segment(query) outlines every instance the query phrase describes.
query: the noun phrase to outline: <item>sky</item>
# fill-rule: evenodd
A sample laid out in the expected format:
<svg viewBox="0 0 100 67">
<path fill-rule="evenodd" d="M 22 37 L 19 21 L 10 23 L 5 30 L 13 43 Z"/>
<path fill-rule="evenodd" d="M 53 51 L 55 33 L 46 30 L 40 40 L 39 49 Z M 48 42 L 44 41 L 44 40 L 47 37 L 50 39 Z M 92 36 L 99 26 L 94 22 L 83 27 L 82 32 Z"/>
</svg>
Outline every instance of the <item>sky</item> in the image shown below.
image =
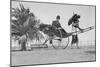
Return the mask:
<svg viewBox="0 0 100 67">
<path fill-rule="evenodd" d="M 52 21 L 55 20 L 57 15 L 60 15 L 61 19 L 60 20 L 61 25 L 67 32 L 71 32 L 72 31 L 72 27 L 70 26 L 68 26 L 68 21 L 73 15 L 73 13 L 76 13 L 80 15 L 81 16 L 80 21 L 80 27 L 84 29 L 85 28 L 92 26 L 95 26 L 95 7 L 93 6 L 81 6 L 77 5 L 59 4 L 44 3 L 30 2 L 22 2 L 12 1 L 12 7 L 14 8 L 19 7 L 19 4 L 23 4 L 25 8 L 29 8 L 31 12 L 33 12 L 38 19 L 40 19 L 41 23 L 48 24 L 52 24 Z M 83 41 L 89 41 L 87 40 L 91 41 L 95 40 L 95 29 L 81 34 L 79 34 L 79 39 Z"/>
</svg>

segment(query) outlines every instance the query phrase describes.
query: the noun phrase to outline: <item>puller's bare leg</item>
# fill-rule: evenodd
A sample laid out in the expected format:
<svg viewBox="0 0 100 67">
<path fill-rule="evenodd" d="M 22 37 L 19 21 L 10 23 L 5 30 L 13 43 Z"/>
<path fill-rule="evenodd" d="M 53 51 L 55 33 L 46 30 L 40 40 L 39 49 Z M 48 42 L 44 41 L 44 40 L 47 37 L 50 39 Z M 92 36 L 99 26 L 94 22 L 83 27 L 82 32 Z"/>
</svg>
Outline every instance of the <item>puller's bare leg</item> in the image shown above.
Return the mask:
<svg viewBox="0 0 100 67">
<path fill-rule="evenodd" d="M 77 41 L 76 46 L 78 50 L 79 48 L 78 44 L 79 44 Z"/>
<path fill-rule="evenodd" d="M 73 49 L 73 43 L 71 43 L 71 49 Z"/>
</svg>

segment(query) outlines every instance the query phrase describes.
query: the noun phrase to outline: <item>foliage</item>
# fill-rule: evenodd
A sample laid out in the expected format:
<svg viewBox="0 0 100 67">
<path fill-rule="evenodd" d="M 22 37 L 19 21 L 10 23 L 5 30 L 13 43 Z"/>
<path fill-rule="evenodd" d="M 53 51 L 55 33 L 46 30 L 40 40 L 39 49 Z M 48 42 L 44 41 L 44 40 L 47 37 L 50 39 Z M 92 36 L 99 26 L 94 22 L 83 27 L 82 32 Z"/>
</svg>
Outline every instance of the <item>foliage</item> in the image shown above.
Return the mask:
<svg viewBox="0 0 100 67">
<path fill-rule="evenodd" d="M 39 20 L 35 18 L 37 17 L 33 14 L 35 13 L 30 12 L 30 9 L 29 8 L 25 8 L 22 4 L 18 4 L 20 5 L 20 8 L 12 8 L 12 12 L 11 17 L 12 15 L 11 24 L 11 35 L 14 36 L 12 35 L 16 36 L 15 35 L 21 36 L 25 35 L 28 36 L 26 37 L 30 39 L 34 39 L 41 40 L 39 39 L 43 38 L 43 36 L 40 32 L 38 28 L 38 26 L 40 22 L 41 21 L 37 21 Z"/>
</svg>

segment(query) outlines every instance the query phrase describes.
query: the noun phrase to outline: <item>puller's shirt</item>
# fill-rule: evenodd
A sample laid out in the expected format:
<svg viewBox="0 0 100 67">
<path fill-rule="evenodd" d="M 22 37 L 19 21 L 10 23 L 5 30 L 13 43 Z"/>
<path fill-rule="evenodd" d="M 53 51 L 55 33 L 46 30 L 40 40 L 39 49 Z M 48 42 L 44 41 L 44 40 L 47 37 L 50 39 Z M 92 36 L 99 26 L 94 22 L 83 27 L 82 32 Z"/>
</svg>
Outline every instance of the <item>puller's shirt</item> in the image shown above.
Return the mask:
<svg viewBox="0 0 100 67">
<path fill-rule="evenodd" d="M 77 27 L 79 27 L 79 20 L 72 23 L 72 32 L 76 32 L 77 31 Z M 78 34 L 76 33 L 72 34 L 74 35 Z"/>
</svg>

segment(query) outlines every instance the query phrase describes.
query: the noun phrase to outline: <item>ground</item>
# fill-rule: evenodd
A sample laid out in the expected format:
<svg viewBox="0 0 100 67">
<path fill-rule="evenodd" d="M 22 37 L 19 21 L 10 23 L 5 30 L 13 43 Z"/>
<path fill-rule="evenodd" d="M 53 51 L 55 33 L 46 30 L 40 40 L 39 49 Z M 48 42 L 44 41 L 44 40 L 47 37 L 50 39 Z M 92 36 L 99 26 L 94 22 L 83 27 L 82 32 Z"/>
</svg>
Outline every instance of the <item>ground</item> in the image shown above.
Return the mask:
<svg viewBox="0 0 100 67">
<path fill-rule="evenodd" d="M 32 65 L 37 64 L 41 64 L 54 63 L 67 62 L 65 63 L 69 62 L 73 62 L 86 61 L 95 61 L 96 59 L 95 60 L 95 55 L 96 51 L 95 50 L 95 46 L 85 46 L 83 47 L 83 46 L 79 48 L 81 49 L 74 49 L 76 48 L 72 49 L 69 47 L 65 49 L 58 49 L 48 48 L 42 49 L 44 48 L 40 49 L 34 49 L 31 51 L 12 51 L 11 54 L 11 62 L 12 66 L 21 65 L 30 65 L 31 64 Z"/>
</svg>

